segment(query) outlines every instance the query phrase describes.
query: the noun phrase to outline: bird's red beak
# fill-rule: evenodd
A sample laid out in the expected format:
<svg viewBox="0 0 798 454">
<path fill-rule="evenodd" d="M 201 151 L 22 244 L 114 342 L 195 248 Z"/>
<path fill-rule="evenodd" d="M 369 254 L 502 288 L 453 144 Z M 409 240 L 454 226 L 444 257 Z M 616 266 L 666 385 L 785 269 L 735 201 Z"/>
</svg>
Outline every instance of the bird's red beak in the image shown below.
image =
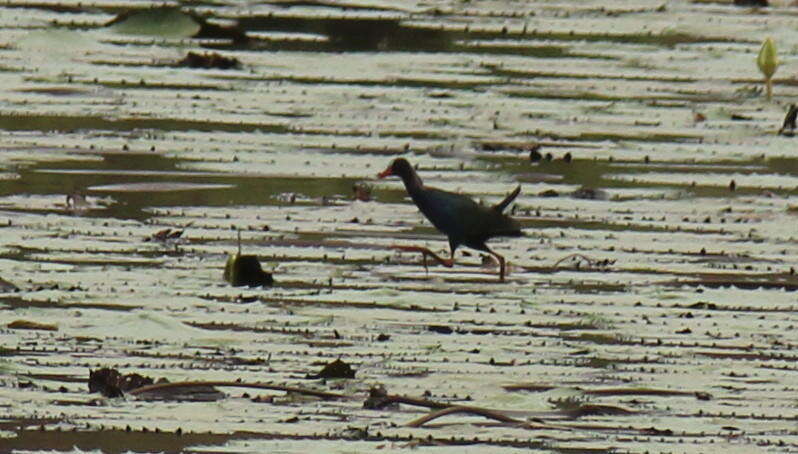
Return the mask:
<svg viewBox="0 0 798 454">
<path fill-rule="evenodd" d="M 390 166 L 381 172 L 377 175 L 379 179 L 385 178 L 389 176 L 393 175 L 393 173 L 391 168 Z"/>
</svg>

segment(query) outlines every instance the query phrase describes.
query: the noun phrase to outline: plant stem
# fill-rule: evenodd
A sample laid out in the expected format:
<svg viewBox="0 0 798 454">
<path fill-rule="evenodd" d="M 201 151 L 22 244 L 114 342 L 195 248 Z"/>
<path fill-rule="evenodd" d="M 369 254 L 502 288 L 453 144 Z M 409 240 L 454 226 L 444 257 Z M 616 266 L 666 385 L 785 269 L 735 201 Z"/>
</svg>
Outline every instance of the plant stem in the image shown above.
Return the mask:
<svg viewBox="0 0 798 454">
<path fill-rule="evenodd" d="M 772 78 L 768 77 L 765 79 L 766 89 L 766 95 L 767 101 L 771 101 L 772 97 L 772 91 L 773 87 Z"/>
</svg>

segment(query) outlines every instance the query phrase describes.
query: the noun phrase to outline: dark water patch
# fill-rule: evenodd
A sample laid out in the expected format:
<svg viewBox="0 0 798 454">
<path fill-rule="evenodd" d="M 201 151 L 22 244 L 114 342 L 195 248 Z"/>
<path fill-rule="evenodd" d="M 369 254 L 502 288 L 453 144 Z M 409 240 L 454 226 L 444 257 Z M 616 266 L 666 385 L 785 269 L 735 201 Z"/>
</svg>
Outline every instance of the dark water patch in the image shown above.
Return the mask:
<svg viewBox="0 0 798 454">
<path fill-rule="evenodd" d="M 54 374 L 40 373 L 26 373 L 18 375 L 27 379 L 41 381 L 51 381 L 59 383 L 74 383 L 85 384 L 86 380 L 85 376 L 81 375 L 79 376 L 75 375 L 52 373 Z"/>
<path fill-rule="evenodd" d="M 317 49 L 329 51 L 376 51 L 389 52 L 406 51 L 429 52 L 467 52 L 484 53 L 484 49 L 475 49 L 465 46 L 457 46 L 458 42 L 473 40 L 499 40 L 509 38 L 564 43 L 578 42 L 639 44 L 672 47 L 683 44 L 734 42 L 738 40 L 720 37 L 713 38 L 683 33 L 593 33 L 576 30 L 569 32 L 546 32 L 525 27 L 521 30 L 511 32 L 508 28 L 497 27 L 495 31 L 471 29 L 467 23 L 447 22 L 441 19 L 422 25 L 395 18 L 382 18 L 357 19 L 291 16 L 276 14 L 270 16 L 238 17 L 239 26 L 249 31 L 286 31 L 319 34 L 329 37 L 329 46 Z M 544 57 L 552 57 L 560 53 L 560 49 L 543 47 L 543 53 L 537 54 L 534 47 L 515 46 L 504 49 L 508 55 L 520 55 Z"/>
<path fill-rule="evenodd" d="M 77 117 L 63 115 L 31 114 L 4 115 L 0 117 L 0 128 L 11 131 L 37 131 L 50 134 L 54 131 L 65 133 L 82 130 L 117 131 L 152 130 L 177 132 L 175 131 L 226 132 L 252 132 L 285 133 L 289 132 L 289 128 L 283 125 L 264 123 L 231 123 L 195 120 L 182 120 L 166 118 L 114 118 L 89 115 Z"/>
<path fill-rule="evenodd" d="M 521 181 L 528 179 L 523 172 L 531 170 L 539 170 L 563 177 L 558 183 L 591 187 L 599 190 L 616 189 L 634 189 L 643 188 L 650 190 L 650 194 L 626 195 L 622 192 L 611 194 L 610 201 L 622 201 L 647 199 L 655 203 L 659 201 L 670 202 L 677 199 L 716 198 L 731 199 L 748 196 L 776 198 L 798 194 L 798 186 L 764 187 L 731 183 L 742 176 L 756 177 L 774 174 L 774 169 L 770 169 L 770 165 L 764 166 L 764 161 L 754 160 L 736 164 L 724 163 L 712 164 L 700 163 L 664 164 L 650 165 L 639 162 L 604 160 L 575 161 L 571 163 L 556 161 L 526 164 L 517 160 L 490 160 L 502 163 L 503 170 L 516 174 Z M 682 174 L 690 174 L 692 178 L 675 178 L 671 181 L 652 181 L 646 178 L 648 172 Z M 574 195 L 572 190 L 560 192 L 554 188 L 552 195 L 556 197 Z M 730 211 L 725 222 L 733 223 L 739 217 Z M 792 175 L 791 167 L 783 167 L 785 170 L 775 172 Z M 728 179 L 724 181 L 719 178 L 724 175 L 728 175 Z M 711 174 L 712 179 L 707 180 L 707 174 Z M 706 216 L 694 218 L 704 220 Z"/>
<path fill-rule="evenodd" d="M 232 440 L 247 440 L 264 437 L 255 433 L 209 434 L 199 434 L 159 430 L 155 427 L 144 428 L 136 430 L 103 429 L 98 427 L 94 430 L 84 428 L 79 431 L 66 431 L 49 429 L 41 430 L 31 429 L 27 427 L 8 428 L 15 433 L 15 437 L 4 439 L 5 446 L 10 450 L 67 451 L 77 449 L 85 451 L 99 450 L 111 454 L 121 454 L 129 451 L 176 453 L 187 452 L 192 446 L 220 446 Z M 47 425 L 42 422 L 42 428 Z"/>
<path fill-rule="evenodd" d="M 782 157 L 769 157 L 765 162 L 768 169 L 772 172 L 798 176 L 798 158 Z"/>
<path fill-rule="evenodd" d="M 95 309 L 124 312 L 132 311 L 140 308 L 139 306 L 135 306 L 116 303 L 86 302 L 74 302 L 56 301 L 48 299 L 47 301 L 17 298 L 0 298 L 0 310 L 13 311 L 17 309 L 28 309 L 32 308 L 43 309 Z"/>
<path fill-rule="evenodd" d="M 511 39 L 535 40 L 541 43 L 608 42 L 629 43 L 669 47 L 689 43 L 715 43 L 732 42 L 725 38 L 710 38 L 686 34 L 616 34 L 586 33 L 575 31 L 567 33 L 548 32 L 526 29 L 511 32 L 507 28 L 493 31 L 471 29 L 468 23 L 444 22 L 422 26 L 394 17 L 347 18 L 316 15 L 303 17 L 301 13 L 290 15 L 277 13 L 263 16 L 252 15 L 235 17 L 240 27 L 249 32 L 272 32 L 301 33 L 326 36 L 329 40 L 321 42 L 278 41 L 269 43 L 270 47 L 285 51 L 346 52 L 420 52 L 431 53 L 454 52 L 465 53 L 522 56 L 538 58 L 560 58 L 572 56 L 565 44 L 520 46 L 514 45 L 502 46 L 498 45 L 484 46 L 472 45 L 481 41 L 498 41 Z M 574 58 L 608 58 L 586 54 Z M 249 42 L 252 46 L 259 47 L 258 42 Z"/>
<path fill-rule="evenodd" d="M 550 175 L 549 180 L 559 179 L 558 183 L 608 189 L 647 188 L 655 191 L 659 189 L 680 190 L 678 194 L 667 196 L 654 192 L 650 198 L 660 197 L 664 200 L 672 200 L 677 197 L 687 198 L 696 197 L 729 198 L 748 195 L 762 195 L 762 188 L 744 186 L 737 184 L 733 192 L 728 185 L 737 175 L 768 175 L 775 174 L 798 175 L 798 160 L 788 158 L 752 159 L 737 161 L 719 159 L 708 162 L 703 161 L 695 162 L 660 162 L 643 157 L 638 161 L 615 159 L 603 159 L 575 160 L 569 163 L 561 159 L 537 162 L 528 162 L 522 155 L 517 157 L 494 157 L 482 156 L 480 160 L 500 165 L 502 171 L 515 176 L 518 181 L 537 182 L 539 174 Z M 649 172 L 683 174 L 695 175 L 693 181 L 684 181 L 662 182 L 645 180 L 645 174 Z M 706 174 L 719 175 L 728 175 L 729 181 L 711 184 L 704 182 Z M 773 195 L 784 195 L 798 193 L 798 188 L 790 187 L 784 187 L 773 190 Z M 572 138 L 577 142 L 566 142 L 577 144 L 587 142 L 584 136 Z M 629 196 L 617 195 L 612 200 L 628 200 Z M 613 178 L 613 175 L 620 175 L 625 178 Z M 537 131 L 536 135 L 543 135 L 542 131 Z M 640 175 L 641 179 L 635 179 L 634 175 Z M 560 197 L 569 194 L 563 191 Z"/>
<path fill-rule="evenodd" d="M 60 2 L 56 1 L 52 2 L 42 1 L 44 2 L 23 0 L 21 1 L 7 1 L 2 4 L 2 8 L 15 9 L 30 9 L 48 11 L 59 13 L 79 14 L 87 12 L 85 7 L 81 4 L 71 4 L 67 2 Z"/>
<path fill-rule="evenodd" d="M 329 2 L 325 0 L 282 0 L 273 4 L 287 11 L 291 8 L 295 8 L 308 7 L 325 11 L 326 15 L 338 12 L 343 13 L 348 11 L 361 12 L 378 12 L 382 11 L 393 12 L 404 12 L 413 7 L 400 4 L 383 4 L 378 2 L 372 3 L 360 3 L 356 1 L 351 1 L 345 0 L 343 1 Z"/>
<path fill-rule="evenodd" d="M 217 44 L 212 47 L 259 47 L 263 44 L 246 36 L 266 32 L 304 33 L 326 36 L 329 41 L 321 43 L 302 43 L 286 41 L 269 42 L 268 46 L 282 50 L 314 52 L 361 52 L 365 51 L 398 52 L 408 51 L 423 52 L 468 52 L 470 48 L 457 46 L 457 41 L 512 39 L 538 40 L 542 42 L 600 42 L 653 45 L 670 48 L 682 44 L 740 42 L 742 40 L 723 37 L 709 37 L 684 33 L 647 33 L 587 32 L 576 30 L 565 32 L 549 32 L 527 27 L 495 27 L 495 30 L 473 29 L 469 25 L 476 17 L 465 16 L 448 20 L 433 10 L 428 14 L 410 14 L 380 5 L 333 5 L 329 4 L 309 5 L 281 5 L 284 9 L 264 14 L 242 14 L 209 10 L 205 13 L 224 19 L 232 19 L 237 26 L 223 27 L 210 23 L 189 9 L 161 8 L 158 17 L 190 18 L 199 30 L 198 37 L 224 38 L 230 42 Z M 113 5 L 102 5 L 106 13 L 120 13 L 110 24 L 122 27 L 126 21 L 132 23 L 138 16 L 153 15 L 155 10 L 140 8 L 131 10 Z M 507 55 L 534 55 L 534 47 L 512 46 L 500 51 Z M 407 23 L 402 18 L 431 19 L 429 24 Z M 316 11 L 318 8 L 327 9 L 328 13 Z M 301 6 L 310 6 L 314 9 L 303 10 Z M 144 30 L 152 27 L 149 23 L 146 27 L 138 27 Z M 128 27 L 135 33 L 137 27 Z M 361 12 L 372 13 L 365 16 Z"/>
<path fill-rule="evenodd" d="M 180 160 L 155 153 L 143 153 L 104 154 L 102 161 L 61 161 L 38 164 L 21 170 L 19 180 L 0 180 L 0 196 L 15 194 L 48 194 L 97 193 L 96 188 L 114 188 L 122 177 L 127 181 L 124 187 L 146 189 L 147 185 L 156 188 L 165 185 L 183 185 L 192 190 L 176 191 L 158 191 L 157 199 L 150 190 L 113 192 L 114 202 L 106 207 L 80 214 L 92 217 L 108 216 L 123 219 L 145 219 L 152 216 L 152 209 L 160 207 L 249 205 L 254 207 L 266 205 L 289 205 L 275 196 L 293 189 L 300 191 L 311 199 L 320 200 L 334 194 L 349 197 L 354 179 L 338 178 L 315 178 L 309 182 L 303 175 L 297 177 L 249 175 L 238 176 L 222 173 L 200 172 L 188 172 L 179 169 Z M 194 188 L 199 181 L 213 188 Z"/>
<path fill-rule="evenodd" d="M 411 442 L 418 447 L 460 447 L 478 445 L 536 450 L 550 449 L 545 442 L 523 438 L 507 439 L 493 439 L 482 437 L 427 437 L 417 442 L 404 435 L 383 434 L 379 431 L 370 435 L 369 430 L 351 430 L 339 433 L 317 434 L 309 435 L 284 433 L 235 431 L 228 434 L 196 433 L 181 430 L 164 430 L 150 426 L 143 426 L 128 430 L 105 429 L 91 425 L 80 430 L 68 431 L 47 429 L 43 423 L 44 430 L 12 426 L 8 429 L 17 435 L 10 439 L 8 446 L 10 450 L 67 451 L 77 449 L 85 451 L 97 450 L 111 454 L 121 454 L 125 452 L 157 452 L 172 453 L 195 452 L 209 452 L 207 448 L 218 446 L 221 452 L 227 451 L 226 444 L 236 441 L 245 441 L 252 445 L 257 445 L 256 441 L 269 441 L 262 446 L 273 446 L 276 441 L 291 447 L 291 442 L 296 442 L 294 449 L 303 450 L 318 443 L 319 450 L 333 442 L 355 442 L 374 445 L 369 449 L 379 450 L 383 446 Z M 577 449 L 557 448 L 552 451 L 563 454 L 610 454 L 614 450 L 610 448 L 581 448 Z M 290 422 L 302 422 L 298 418 Z"/>
<path fill-rule="evenodd" d="M 261 32 L 272 31 L 313 34 L 325 36 L 329 39 L 324 42 L 305 43 L 291 42 L 277 42 L 269 46 L 275 46 L 280 50 L 297 50 L 329 52 L 411 52 L 415 51 L 436 52 L 451 51 L 454 46 L 454 40 L 463 36 L 439 30 L 422 30 L 403 27 L 399 18 L 367 18 L 352 19 L 329 17 L 301 17 L 277 14 L 265 16 L 250 15 L 236 18 L 240 26 L 247 31 Z"/>
</svg>

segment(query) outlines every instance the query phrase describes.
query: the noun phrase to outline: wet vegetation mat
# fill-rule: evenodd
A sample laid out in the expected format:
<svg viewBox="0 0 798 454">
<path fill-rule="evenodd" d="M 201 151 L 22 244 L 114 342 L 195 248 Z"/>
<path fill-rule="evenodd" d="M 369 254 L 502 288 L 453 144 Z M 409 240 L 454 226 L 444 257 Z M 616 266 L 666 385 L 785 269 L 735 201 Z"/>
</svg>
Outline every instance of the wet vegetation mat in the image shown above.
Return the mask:
<svg viewBox="0 0 798 454">
<path fill-rule="evenodd" d="M 796 337 L 798 302 L 798 159 L 794 134 L 798 87 L 792 58 L 798 48 L 798 9 L 790 2 L 676 1 L 346 1 L 186 2 L 158 6 L 125 0 L 74 2 L 10 0 L 0 10 L 0 452 L 372 452 L 376 451 L 610 453 L 798 453 Z M 448 242 L 417 209 L 399 178 L 376 179 L 399 156 L 408 160 L 428 186 L 464 193 L 517 219 L 525 236 L 490 240 L 491 256 L 462 246 L 449 264 Z M 763 76 L 776 50 L 782 64 L 766 85 Z M 498 256 L 506 258 L 505 281 L 500 281 Z"/>
</svg>

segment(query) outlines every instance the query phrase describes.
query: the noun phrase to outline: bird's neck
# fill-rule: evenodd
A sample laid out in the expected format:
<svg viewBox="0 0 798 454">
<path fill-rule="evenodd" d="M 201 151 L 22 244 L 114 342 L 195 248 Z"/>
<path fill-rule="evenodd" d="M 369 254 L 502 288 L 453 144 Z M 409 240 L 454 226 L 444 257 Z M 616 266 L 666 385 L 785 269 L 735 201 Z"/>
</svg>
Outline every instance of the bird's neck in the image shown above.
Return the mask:
<svg viewBox="0 0 798 454">
<path fill-rule="evenodd" d="M 411 172 L 401 176 L 402 179 L 407 191 L 411 195 L 422 191 L 424 187 L 421 179 L 416 172 Z"/>
</svg>

